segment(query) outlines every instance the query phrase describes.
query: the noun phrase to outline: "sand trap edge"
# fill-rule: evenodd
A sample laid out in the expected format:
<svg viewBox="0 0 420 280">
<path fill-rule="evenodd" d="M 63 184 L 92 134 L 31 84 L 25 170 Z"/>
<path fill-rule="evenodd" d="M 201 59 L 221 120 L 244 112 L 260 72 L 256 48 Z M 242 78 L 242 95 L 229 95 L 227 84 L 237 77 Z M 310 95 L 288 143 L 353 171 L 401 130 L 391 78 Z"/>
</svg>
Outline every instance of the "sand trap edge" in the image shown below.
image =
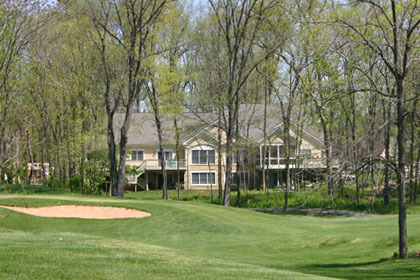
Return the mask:
<svg viewBox="0 0 420 280">
<path fill-rule="evenodd" d="M 144 211 L 139 210 L 120 207 L 108 206 L 77 205 L 61 205 L 55 206 L 33 207 L 24 207 L 14 206 L 0 205 L 0 209 L 1 208 L 7 209 L 31 215 L 40 217 L 61 218 L 70 218 L 93 219 L 113 219 L 136 218 L 143 218 L 151 216 L 151 213 Z"/>
</svg>

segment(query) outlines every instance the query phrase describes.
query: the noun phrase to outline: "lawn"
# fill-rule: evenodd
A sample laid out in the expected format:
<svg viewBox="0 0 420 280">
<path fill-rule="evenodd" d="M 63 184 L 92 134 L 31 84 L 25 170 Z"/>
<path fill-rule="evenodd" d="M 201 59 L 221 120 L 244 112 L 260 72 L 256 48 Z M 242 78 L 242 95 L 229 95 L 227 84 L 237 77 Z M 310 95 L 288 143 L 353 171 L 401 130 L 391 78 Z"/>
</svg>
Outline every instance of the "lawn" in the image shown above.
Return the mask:
<svg viewBox="0 0 420 280">
<path fill-rule="evenodd" d="M 420 275 L 420 259 L 415 257 L 402 261 L 392 257 L 398 250 L 397 227 L 397 217 L 393 215 L 374 217 L 324 217 L 305 215 L 273 215 L 253 212 L 249 210 L 202 203 L 170 200 L 162 201 L 147 193 L 132 195 L 124 199 L 61 193 L 33 192 L 29 194 L 0 194 L 0 204 L 33 206 L 65 204 L 84 204 L 121 206 L 149 211 L 153 216 L 142 219 L 88 220 L 69 218 L 44 218 L 31 216 L 0 208 L 0 279 L 325 279 L 330 278 L 353 279 L 418 279 Z M 420 247 L 420 216 L 410 214 L 408 222 L 409 248 L 412 256 Z"/>
<path fill-rule="evenodd" d="M 377 195 L 375 199 L 369 200 L 367 195 L 363 196 L 359 205 L 355 200 L 355 192 L 354 188 L 346 188 L 344 192 L 345 195 L 342 199 L 337 191 L 333 197 L 328 196 L 328 189 L 325 187 L 317 189 L 309 189 L 298 192 L 289 193 L 289 208 L 302 209 L 308 209 L 341 210 L 361 212 L 376 214 L 398 214 L 398 201 L 397 194 L 393 194 L 388 205 L 383 205 L 383 196 Z M 264 191 L 249 190 L 249 199 L 247 202 L 245 193 L 242 190 L 242 199 L 240 203 L 237 202 L 237 191 L 231 191 L 231 205 L 235 207 L 246 208 L 267 208 L 284 209 L 285 192 L 275 189 L 269 189 L 268 196 Z M 217 198 L 217 189 L 214 193 L 213 201 L 211 201 L 211 192 L 207 190 L 183 190 L 181 193 L 181 199 L 185 201 L 191 201 L 218 204 L 222 204 L 221 200 Z M 131 192 L 126 194 L 126 197 L 136 199 L 158 199 L 162 197 L 162 191 L 151 191 L 147 192 Z M 407 214 L 420 214 L 420 204 L 411 205 L 407 203 Z M 177 199 L 177 194 L 175 190 L 169 190 L 169 197 L 172 199 Z M 409 198 L 407 194 L 407 202 Z"/>
</svg>

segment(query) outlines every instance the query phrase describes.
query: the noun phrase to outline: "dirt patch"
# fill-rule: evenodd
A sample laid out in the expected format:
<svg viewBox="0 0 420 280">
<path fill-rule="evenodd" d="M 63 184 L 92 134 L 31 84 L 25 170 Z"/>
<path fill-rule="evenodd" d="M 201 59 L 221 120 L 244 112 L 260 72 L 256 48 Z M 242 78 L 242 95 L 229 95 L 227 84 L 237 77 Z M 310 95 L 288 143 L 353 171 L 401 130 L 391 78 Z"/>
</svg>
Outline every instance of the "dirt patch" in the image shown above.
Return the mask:
<svg viewBox="0 0 420 280">
<path fill-rule="evenodd" d="M 6 206 L 0 205 L 0 207 L 36 216 L 45 217 L 70 218 L 97 219 L 104 219 L 127 218 L 142 218 L 147 217 L 152 215 L 148 212 L 137 210 L 118 207 L 96 206 L 72 205 L 65 205 L 44 207 L 32 208 L 21 207 L 13 206 Z"/>
</svg>

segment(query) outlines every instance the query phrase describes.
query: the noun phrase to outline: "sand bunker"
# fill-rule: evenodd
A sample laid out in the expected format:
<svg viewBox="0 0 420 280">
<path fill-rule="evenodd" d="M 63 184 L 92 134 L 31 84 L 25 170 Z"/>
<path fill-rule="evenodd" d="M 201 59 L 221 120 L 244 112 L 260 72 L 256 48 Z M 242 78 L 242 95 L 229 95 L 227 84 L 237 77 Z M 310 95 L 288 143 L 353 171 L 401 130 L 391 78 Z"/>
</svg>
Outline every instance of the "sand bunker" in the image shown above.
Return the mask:
<svg viewBox="0 0 420 280">
<path fill-rule="evenodd" d="M 4 206 L 0 205 L 0 207 L 36 216 L 47 217 L 70 218 L 98 219 L 132 218 L 142 218 L 147 217 L 152 215 L 150 213 L 138 210 L 117 207 L 97 206 L 69 205 L 64 205 L 47 207 L 31 208 L 11 206 Z"/>
</svg>

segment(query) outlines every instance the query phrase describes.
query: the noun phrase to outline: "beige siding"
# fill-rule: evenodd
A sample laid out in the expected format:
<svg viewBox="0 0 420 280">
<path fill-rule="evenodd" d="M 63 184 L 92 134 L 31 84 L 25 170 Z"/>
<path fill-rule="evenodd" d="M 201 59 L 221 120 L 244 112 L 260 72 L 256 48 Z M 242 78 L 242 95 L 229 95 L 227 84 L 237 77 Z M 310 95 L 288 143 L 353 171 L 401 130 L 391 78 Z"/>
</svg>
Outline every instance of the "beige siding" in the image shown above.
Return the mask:
<svg viewBox="0 0 420 280">
<path fill-rule="evenodd" d="M 217 147 L 212 143 L 210 143 L 202 139 L 196 139 L 189 144 L 186 148 L 185 152 L 187 156 L 186 155 L 187 163 L 187 172 L 185 172 L 184 179 L 186 188 L 199 189 L 210 189 L 210 185 L 191 185 L 191 172 L 215 172 L 215 177 L 216 183 L 213 187 L 218 189 L 218 166 L 217 164 L 218 160 Z M 207 165 L 209 164 L 192 164 L 191 159 L 191 149 L 200 145 L 207 145 L 212 147 L 216 150 L 215 157 L 215 164 Z M 226 171 L 225 166 L 225 155 L 223 152 L 222 169 L 222 185 L 226 184 L 225 183 L 225 175 L 224 175 Z M 236 167 L 233 165 L 233 171 L 236 171 Z M 216 132 L 217 134 L 217 129 Z"/>
<path fill-rule="evenodd" d="M 191 149 L 197 146 L 202 145 L 210 146 L 217 150 L 217 147 L 215 143 L 209 143 L 213 141 L 207 136 L 207 138 L 204 136 L 207 140 L 198 137 L 192 141 L 186 146 L 182 147 L 180 153 L 180 159 L 183 160 L 185 159 L 187 163 L 187 167 L 184 176 L 185 188 L 200 189 L 210 189 L 210 185 L 192 185 L 191 178 L 192 172 L 215 172 L 215 184 L 212 186 L 215 191 L 218 187 L 218 167 L 217 163 L 219 158 L 216 150 L 215 156 L 215 164 L 207 165 L 209 164 L 192 164 L 191 159 Z M 319 144 L 316 146 L 309 141 L 307 139 L 302 139 L 301 145 L 301 149 L 311 149 L 312 160 L 305 160 L 305 164 L 307 167 L 316 166 L 320 166 L 321 162 L 321 152 Z M 152 147 L 129 146 L 129 151 L 134 150 L 144 150 L 144 160 L 157 160 L 157 156 L 158 146 Z M 281 133 L 274 134 L 269 140 L 267 144 L 283 144 L 283 140 L 280 138 Z M 225 161 L 226 155 L 223 153 L 222 168 L 222 184 L 225 184 L 226 163 Z M 156 173 L 150 173 L 149 181 L 156 184 L 157 180 Z M 164 150 L 172 150 L 173 158 L 176 159 L 176 151 L 175 146 L 169 146 Z M 217 126 L 209 130 L 209 134 L 217 138 Z M 128 161 L 127 164 L 134 165 L 139 165 L 143 162 L 137 161 Z M 236 172 L 236 164 L 233 164 L 232 171 Z M 251 158 L 252 166 L 255 162 L 255 158 Z M 291 135 L 295 137 L 296 136 L 292 130 Z M 224 142 L 226 139 L 225 135 L 222 136 Z M 250 168 L 255 171 L 255 166 Z"/>
<path fill-rule="evenodd" d="M 214 137 L 214 138 L 218 139 L 218 127 L 211 127 L 213 128 L 209 129 L 208 133 Z M 221 136 L 222 142 L 226 142 L 226 133 L 223 131 L 221 131 Z"/>
<path fill-rule="evenodd" d="M 158 158 L 157 153 L 159 149 L 159 147 L 158 146 L 154 147 L 145 147 L 131 146 L 127 149 L 130 151 L 135 150 L 143 150 L 144 154 L 144 160 L 157 160 Z M 171 150 L 173 155 L 173 159 L 176 159 L 176 151 L 175 147 L 164 148 L 165 152 L 167 150 Z M 180 159 L 185 159 L 185 152 L 182 147 L 181 149 L 180 147 Z M 128 155 L 127 154 L 127 158 L 128 162 L 130 160 L 130 156 Z M 135 163 L 138 161 L 131 161 L 131 163 Z"/>
</svg>

